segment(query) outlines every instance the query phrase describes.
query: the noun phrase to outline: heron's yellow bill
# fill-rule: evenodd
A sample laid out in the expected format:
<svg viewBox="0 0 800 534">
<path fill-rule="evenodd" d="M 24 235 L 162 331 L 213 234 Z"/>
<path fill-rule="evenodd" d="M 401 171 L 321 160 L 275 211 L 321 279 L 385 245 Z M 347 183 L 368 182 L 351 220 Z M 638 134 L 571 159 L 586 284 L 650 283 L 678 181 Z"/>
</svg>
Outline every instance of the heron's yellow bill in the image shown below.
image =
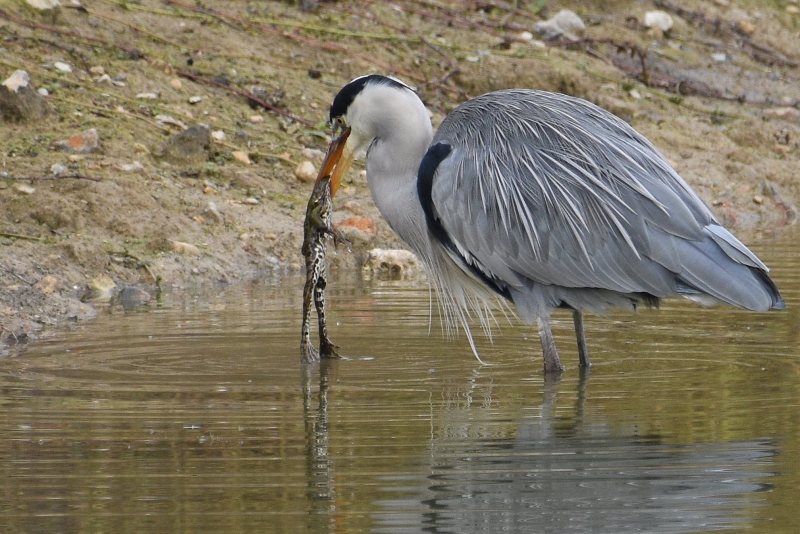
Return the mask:
<svg viewBox="0 0 800 534">
<path fill-rule="evenodd" d="M 343 176 L 352 163 L 354 156 L 353 152 L 346 149 L 346 143 L 350 133 L 350 129 L 346 127 L 331 143 L 328 149 L 317 178 L 315 184 L 319 183 L 325 176 L 331 176 L 330 188 L 332 197 L 334 196 L 340 185 Z"/>
</svg>

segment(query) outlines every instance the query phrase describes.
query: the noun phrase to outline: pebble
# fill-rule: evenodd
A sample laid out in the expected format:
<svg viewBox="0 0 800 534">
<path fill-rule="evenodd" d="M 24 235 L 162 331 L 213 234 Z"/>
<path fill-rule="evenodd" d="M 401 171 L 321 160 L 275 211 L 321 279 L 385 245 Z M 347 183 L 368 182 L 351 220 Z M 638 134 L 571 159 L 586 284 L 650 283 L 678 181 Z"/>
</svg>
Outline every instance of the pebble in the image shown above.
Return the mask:
<svg viewBox="0 0 800 534">
<path fill-rule="evenodd" d="M 30 195 L 34 193 L 35 192 L 35 188 L 31 186 L 26 184 L 19 183 L 14 185 L 14 189 L 18 192 L 23 194 Z"/>
<path fill-rule="evenodd" d="M 71 150 L 84 153 L 92 152 L 98 149 L 100 145 L 98 131 L 93 128 L 74 135 L 66 142 Z"/>
<path fill-rule="evenodd" d="M 212 131 L 211 133 L 211 137 L 215 140 L 219 142 L 220 142 L 224 141 L 226 136 L 225 132 L 221 130 L 216 130 L 218 131 Z"/>
<path fill-rule="evenodd" d="M 224 216 L 219 212 L 215 203 L 209 201 L 205 210 L 201 215 L 210 223 L 224 223 Z"/>
<path fill-rule="evenodd" d="M 94 67 L 90 67 L 89 72 L 92 74 L 100 76 L 105 74 L 105 69 L 101 66 L 92 66 Z"/>
<path fill-rule="evenodd" d="M 518 35 L 518 39 L 523 42 L 529 42 L 533 40 L 533 35 L 532 33 L 527 31 L 523 31 Z"/>
<path fill-rule="evenodd" d="M 752 35 L 755 31 L 755 26 L 750 22 L 745 20 L 741 20 L 736 23 L 735 28 L 741 33 L 747 35 Z"/>
<path fill-rule="evenodd" d="M 135 98 L 144 99 L 152 99 L 154 100 L 159 98 L 158 94 L 150 92 L 145 92 L 147 93 L 138 93 Z"/>
<path fill-rule="evenodd" d="M 193 96 L 188 99 L 188 102 L 191 104 L 196 104 L 202 101 L 204 99 L 200 96 Z"/>
<path fill-rule="evenodd" d="M 367 217 L 351 217 L 341 221 L 336 224 L 336 227 L 346 235 L 352 230 L 357 230 L 366 236 L 366 242 L 375 237 L 375 221 Z"/>
<path fill-rule="evenodd" d="M 29 5 L 34 8 L 40 10 L 44 11 L 49 10 L 54 10 L 60 6 L 60 0 L 26 0 Z"/>
<path fill-rule="evenodd" d="M 49 96 L 49 91 L 45 88 L 39 88 L 37 91 L 39 95 L 44 96 L 44 97 Z"/>
<path fill-rule="evenodd" d="M 301 154 L 307 159 L 313 161 L 322 162 L 324 158 L 325 154 L 322 150 L 310 148 L 303 148 Z"/>
<path fill-rule="evenodd" d="M 247 152 L 241 151 L 233 151 L 231 154 L 234 159 L 246 165 L 250 165 L 251 161 Z"/>
<path fill-rule="evenodd" d="M 22 70 L 17 70 L 3 82 L 4 89 L 0 89 L 0 120 L 11 122 L 38 120 L 49 114 L 49 107 L 44 99 L 33 86 L 29 74 Z"/>
<path fill-rule="evenodd" d="M 156 122 L 162 124 L 167 124 L 176 126 L 184 130 L 188 128 L 186 124 L 183 122 L 168 115 L 160 114 L 155 117 Z"/>
<path fill-rule="evenodd" d="M 264 121 L 264 117 L 260 115 L 254 115 L 249 118 L 249 120 L 250 122 L 255 124 L 256 123 L 260 123 Z"/>
<path fill-rule="evenodd" d="M 792 14 L 800 14 L 800 8 L 796 6 L 791 5 L 785 7 L 786 12 Z"/>
<path fill-rule="evenodd" d="M 120 293 L 120 301 L 124 309 L 132 309 L 143 305 L 151 300 L 150 294 L 146 291 L 138 287 L 132 286 L 125 286 Z"/>
<path fill-rule="evenodd" d="M 131 164 L 122 164 L 119 169 L 125 172 L 132 172 L 137 173 L 144 172 L 144 166 L 138 161 L 136 161 Z"/>
<path fill-rule="evenodd" d="M 99 77 L 96 81 L 96 83 L 113 83 L 111 77 L 107 74 L 103 74 L 103 75 Z"/>
<path fill-rule="evenodd" d="M 572 40 L 579 40 L 585 30 L 585 25 L 579 16 L 571 10 L 562 10 L 546 21 L 537 22 L 534 26 L 534 30 L 543 40 L 548 41 L 558 40 L 563 37 Z"/>
<path fill-rule="evenodd" d="M 644 26 L 647 28 L 655 28 L 659 29 L 663 32 L 667 32 L 672 28 L 674 23 L 672 18 L 668 13 L 658 10 L 653 11 L 649 11 L 645 13 L 644 22 Z"/>
<path fill-rule="evenodd" d="M 117 286 L 113 280 L 106 274 L 100 274 L 91 281 L 89 286 L 92 292 L 91 298 L 94 300 L 104 300 L 106 301 L 111 299 Z"/>
<path fill-rule="evenodd" d="M 303 182 L 310 182 L 315 180 L 317 172 L 316 168 L 311 161 L 303 161 L 297 166 L 295 170 L 295 174 L 298 179 Z"/>
<path fill-rule="evenodd" d="M 60 72 L 65 73 L 71 73 L 72 69 L 70 65 L 66 63 L 62 62 L 55 62 L 54 64 L 54 68 Z"/>
<path fill-rule="evenodd" d="M 252 205 L 256 205 L 260 204 L 260 202 L 257 198 L 253 197 L 249 197 L 244 200 L 244 204 Z"/>
<path fill-rule="evenodd" d="M 760 205 L 761 204 L 763 203 L 763 197 L 759 195 L 755 195 L 753 198 L 753 202 Z"/>
<path fill-rule="evenodd" d="M 762 111 L 762 115 L 769 118 L 774 118 L 790 120 L 800 122 L 800 110 L 792 107 L 779 107 L 777 108 L 773 108 L 767 109 Z"/>
<path fill-rule="evenodd" d="M 182 87 L 182 83 L 179 79 L 175 78 L 176 79 L 173 79 L 169 82 L 172 87 L 176 89 L 181 89 Z"/>
<path fill-rule="evenodd" d="M 200 249 L 196 246 L 192 244 L 187 243 L 178 241 L 173 241 L 171 242 L 174 253 L 176 252 L 180 254 L 197 255 L 201 254 Z"/>
<path fill-rule="evenodd" d="M 714 53 L 710 55 L 714 61 L 719 63 L 724 62 L 727 60 L 727 54 L 723 53 Z"/>
<path fill-rule="evenodd" d="M 362 269 L 362 273 L 366 278 L 373 277 L 394 280 L 409 279 L 417 276 L 420 272 L 420 263 L 417 257 L 412 253 L 406 250 L 378 249 L 373 249 L 369 251 L 369 256 Z"/>
<path fill-rule="evenodd" d="M 64 173 L 69 169 L 66 165 L 59 163 L 54 163 L 50 168 L 52 175 L 57 176 Z"/>
</svg>

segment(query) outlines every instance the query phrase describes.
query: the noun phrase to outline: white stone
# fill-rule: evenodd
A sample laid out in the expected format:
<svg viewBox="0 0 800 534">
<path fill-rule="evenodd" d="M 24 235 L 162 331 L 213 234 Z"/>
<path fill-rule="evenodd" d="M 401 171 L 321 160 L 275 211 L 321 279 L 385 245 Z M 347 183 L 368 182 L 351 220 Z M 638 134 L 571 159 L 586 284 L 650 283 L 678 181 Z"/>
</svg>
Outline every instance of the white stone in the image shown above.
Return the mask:
<svg viewBox="0 0 800 534">
<path fill-rule="evenodd" d="M 212 131 L 211 133 L 211 137 L 216 141 L 220 142 L 224 141 L 226 136 L 225 132 L 221 130 L 216 130 L 218 131 Z"/>
<path fill-rule="evenodd" d="M 71 73 L 72 69 L 70 65 L 66 63 L 62 62 L 55 62 L 54 64 L 54 68 L 60 72 L 65 73 Z"/>
<path fill-rule="evenodd" d="M 295 170 L 295 174 L 298 179 L 304 182 L 310 182 L 315 180 L 317 172 L 316 168 L 311 161 L 305 161 L 300 163 Z"/>
<path fill-rule="evenodd" d="M 17 70 L 7 79 L 3 83 L 11 92 L 18 93 L 19 88 L 24 87 L 31 87 L 31 80 L 29 74 L 25 71 L 21 70 Z"/>
<path fill-rule="evenodd" d="M 188 101 L 191 104 L 196 104 L 202 101 L 203 98 L 200 96 L 192 96 L 194 97 L 190 97 Z"/>
<path fill-rule="evenodd" d="M 561 10 L 549 20 L 536 23 L 533 28 L 541 38 L 547 41 L 557 40 L 562 37 L 572 40 L 578 40 L 582 36 L 585 29 L 585 25 L 579 16 L 575 13 L 569 10 Z"/>
<path fill-rule="evenodd" d="M 668 13 L 658 10 L 653 11 L 649 11 L 645 13 L 644 22 L 645 27 L 650 28 L 658 28 L 664 32 L 668 31 L 672 28 L 674 23 L 672 18 Z"/>
<path fill-rule="evenodd" d="M 60 5 L 60 0 L 26 0 L 28 4 L 32 7 L 36 9 L 43 10 L 50 10 L 58 8 Z"/>
</svg>

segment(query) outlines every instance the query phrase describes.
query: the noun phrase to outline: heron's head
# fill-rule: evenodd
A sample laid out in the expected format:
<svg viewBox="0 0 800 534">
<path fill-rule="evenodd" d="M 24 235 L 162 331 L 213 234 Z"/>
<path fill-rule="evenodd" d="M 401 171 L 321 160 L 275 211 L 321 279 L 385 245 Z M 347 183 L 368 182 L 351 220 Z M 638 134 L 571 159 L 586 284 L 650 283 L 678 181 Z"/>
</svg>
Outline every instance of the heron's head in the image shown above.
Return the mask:
<svg viewBox="0 0 800 534">
<path fill-rule="evenodd" d="M 412 89 L 397 79 L 374 74 L 359 77 L 344 86 L 335 97 L 331 106 L 329 122 L 332 128 L 332 140 L 317 179 L 318 183 L 324 176 L 331 175 L 331 195 L 335 195 L 344 174 L 351 165 L 355 157 L 367 149 L 374 139 L 386 136 L 396 125 L 397 121 L 393 119 L 394 114 L 409 113 L 404 104 L 406 100 L 412 98 L 419 103 L 419 99 Z"/>
</svg>

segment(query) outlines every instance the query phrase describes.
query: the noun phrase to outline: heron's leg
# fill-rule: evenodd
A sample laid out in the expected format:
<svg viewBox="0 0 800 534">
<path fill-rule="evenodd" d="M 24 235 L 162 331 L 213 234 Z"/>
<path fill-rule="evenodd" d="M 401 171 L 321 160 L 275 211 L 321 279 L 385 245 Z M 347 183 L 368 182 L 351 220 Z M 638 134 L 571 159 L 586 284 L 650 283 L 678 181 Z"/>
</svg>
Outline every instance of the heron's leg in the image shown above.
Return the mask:
<svg viewBox="0 0 800 534">
<path fill-rule="evenodd" d="M 537 319 L 542 346 L 544 359 L 544 373 L 562 372 L 564 369 L 561 363 L 550 326 L 548 318 L 541 317 Z"/>
<path fill-rule="evenodd" d="M 583 317 L 583 311 L 579 310 L 573 310 L 573 320 L 576 334 L 579 357 L 579 366 L 585 368 L 591 367 L 591 363 L 587 346 L 584 326 Z"/>
</svg>

